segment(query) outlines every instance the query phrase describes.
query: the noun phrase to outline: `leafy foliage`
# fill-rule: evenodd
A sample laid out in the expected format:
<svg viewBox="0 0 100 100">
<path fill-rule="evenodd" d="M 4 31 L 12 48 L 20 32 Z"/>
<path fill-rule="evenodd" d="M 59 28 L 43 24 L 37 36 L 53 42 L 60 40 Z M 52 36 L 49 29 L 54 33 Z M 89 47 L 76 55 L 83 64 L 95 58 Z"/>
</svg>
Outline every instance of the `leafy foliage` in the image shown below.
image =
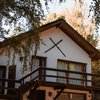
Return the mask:
<svg viewBox="0 0 100 100">
<path fill-rule="evenodd" d="M 26 19 L 26 23 L 22 22 L 22 23 L 26 24 L 23 26 L 27 26 L 29 28 L 31 27 L 36 29 L 36 28 L 40 26 L 40 21 L 43 17 L 44 16 L 42 8 L 40 1 L 41 0 L 1 0 L 0 3 L 0 38 L 6 38 L 5 33 L 8 34 L 10 30 L 9 28 L 8 30 L 4 27 L 7 26 L 5 27 L 9 27 L 11 28 L 12 26 L 16 27 L 16 24 L 17 26 L 19 20 L 24 19 L 24 22 Z"/>
<path fill-rule="evenodd" d="M 94 23 L 93 18 L 89 18 L 88 16 L 89 15 L 84 12 L 84 11 L 87 6 L 86 7 L 85 3 L 79 3 L 80 1 L 78 0 L 74 0 L 76 1 L 74 6 L 73 7 L 71 11 L 70 11 L 67 9 L 63 7 L 63 9 L 61 13 L 60 14 L 58 13 L 53 13 L 49 15 L 48 16 L 46 20 L 42 22 L 45 23 L 43 24 L 48 23 L 61 18 L 65 19 L 67 23 L 68 23 L 80 34 L 89 42 L 95 47 L 97 46 L 98 42 L 98 34 L 94 33 L 95 31 L 93 30 L 97 29 L 95 27 L 95 21 Z"/>
<path fill-rule="evenodd" d="M 93 17 L 95 20 L 95 21 L 97 28 L 98 29 L 100 25 L 100 0 L 93 0 L 91 3 L 90 8 L 90 12 L 93 11 L 94 12 Z"/>
<path fill-rule="evenodd" d="M 26 29 L 26 25 L 28 29 L 29 29 L 34 26 L 36 26 L 33 28 L 39 27 L 40 25 L 40 20 L 43 19 L 44 15 L 43 11 L 42 6 L 41 0 L 1 0 L 0 3 L 0 38 L 6 39 L 6 35 L 4 34 L 9 34 L 9 32 L 12 26 L 17 27 L 19 23 L 20 24 Z M 99 7 L 100 9 L 100 4 L 99 0 L 93 0 L 90 7 L 90 11 L 94 11 L 93 17 L 94 17 L 97 28 L 100 24 L 100 11 Z M 48 2 L 52 2 L 54 0 L 44 0 L 44 2 L 47 7 L 47 5 L 49 6 Z M 80 3 L 80 7 L 84 2 L 84 0 L 74 0 L 77 2 L 77 1 Z M 60 4 L 61 3 L 66 1 L 68 0 L 58 0 Z M 23 22 L 19 22 L 20 19 L 22 21 L 23 18 Z"/>
<path fill-rule="evenodd" d="M 96 61 L 93 61 L 92 64 L 92 72 L 98 74 L 100 74 L 100 59 Z M 92 85 L 96 86 L 100 86 L 100 78 L 96 77 L 94 79 L 93 77 L 94 84 Z"/>
<path fill-rule="evenodd" d="M 11 53 L 13 53 L 13 57 L 12 62 L 14 64 L 16 56 L 15 55 L 16 53 L 19 54 L 19 58 L 21 56 L 23 57 L 23 61 L 22 66 L 23 66 L 23 70 L 25 70 L 27 66 L 26 66 L 28 62 L 31 63 L 28 60 L 30 56 L 30 51 L 34 44 L 35 48 L 35 50 L 34 52 L 36 55 L 37 50 L 39 47 L 39 38 L 38 34 L 39 32 L 39 28 L 41 24 L 40 20 L 43 19 L 44 15 L 42 8 L 42 6 L 40 0 L 1 0 L 0 3 L 0 39 L 4 39 L 4 43 L 3 44 L 7 43 L 9 44 L 6 49 L 7 50 L 2 49 L 7 52 L 7 55 L 9 59 L 8 64 L 11 62 Z M 9 35 L 10 32 L 13 27 L 19 31 L 21 30 L 24 31 L 21 29 L 25 28 L 25 32 L 27 27 L 27 29 L 33 29 L 29 32 L 24 34 L 24 33 L 18 36 L 14 36 L 7 39 L 7 34 Z M 21 25 L 23 28 L 17 26 Z M 46 4 L 46 1 L 45 2 Z M 23 22 L 20 22 L 21 21 Z"/>
<path fill-rule="evenodd" d="M 9 50 L 13 50 L 14 51 L 13 56 L 13 63 L 15 58 L 15 53 L 19 53 L 19 54 L 23 51 L 25 55 L 24 63 L 22 64 L 26 64 L 26 62 L 30 55 L 29 53 L 30 49 L 34 44 L 36 48 L 34 52 L 36 53 L 38 48 L 39 48 L 39 38 L 38 34 L 39 32 L 39 28 L 41 24 L 41 19 L 45 18 L 44 17 L 44 13 L 42 7 L 41 0 L 0 0 L 0 39 L 3 39 L 7 41 L 7 36 L 13 27 L 16 29 L 17 27 L 19 31 L 21 27 L 19 29 L 18 27 L 19 24 L 26 29 L 33 29 L 33 30 L 29 35 L 25 36 L 28 38 L 26 39 L 24 39 L 24 37 L 20 35 L 20 36 L 10 39 L 10 45 L 7 47 L 8 55 L 9 58 L 10 56 L 9 52 L 10 53 L 11 51 Z M 94 16 L 96 23 L 96 25 L 99 25 L 100 19 L 99 13 L 100 15 L 99 4 L 100 6 L 99 0 L 93 0 L 94 4 L 90 6 L 92 7 L 91 8 L 94 12 Z M 46 6 L 47 6 L 49 1 L 54 1 L 52 0 L 44 0 Z M 57 0 L 59 1 L 59 3 L 67 1 L 65 0 Z M 80 4 L 84 3 L 83 2 L 83 0 L 79 0 Z M 80 17 L 82 16 L 80 12 L 78 15 L 78 17 Z M 33 34 L 31 36 L 33 37 L 30 37 L 30 34 Z M 22 28 L 21 30 L 23 31 Z M 76 1 L 78 0 L 74 0 Z M 23 42 L 24 40 L 24 44 Z"/>
</svg>

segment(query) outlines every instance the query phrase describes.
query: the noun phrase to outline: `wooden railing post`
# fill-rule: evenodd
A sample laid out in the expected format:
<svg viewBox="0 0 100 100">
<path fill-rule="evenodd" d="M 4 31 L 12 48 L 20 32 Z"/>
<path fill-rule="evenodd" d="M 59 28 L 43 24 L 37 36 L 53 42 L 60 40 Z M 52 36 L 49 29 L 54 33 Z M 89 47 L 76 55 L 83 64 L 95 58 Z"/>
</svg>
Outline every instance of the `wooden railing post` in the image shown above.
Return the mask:
<svg viewBox="0 0 100 100">
<path fill-rule="evenodd" d="M 85 82 L 84 80 L 83 84 L 86 88 L 87 84 L 87 74 L 85 74 L 84 76 L 85 78 Z"/>
<path fill-rule="evenodd" d="M 69 74 L 67 70 L 66 75 L 66 83 L 68 86 L 68 82 L 69 80 L 68 81 Z"/>
<path fill-rule="evenodd" d="M 42 67 L 39 67 L 39 80 L 41 83 L 42 79 Z"/>
</svg>

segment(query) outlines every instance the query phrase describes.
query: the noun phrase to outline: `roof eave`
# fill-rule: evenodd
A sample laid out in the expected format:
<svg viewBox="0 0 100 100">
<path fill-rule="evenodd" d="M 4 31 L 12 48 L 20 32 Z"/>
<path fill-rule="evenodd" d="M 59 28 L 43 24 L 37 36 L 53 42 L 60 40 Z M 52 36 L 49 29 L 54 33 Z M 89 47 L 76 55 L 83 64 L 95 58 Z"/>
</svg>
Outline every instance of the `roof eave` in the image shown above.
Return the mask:
<svg viewBox="0 0 100 100">
<path fill-rule="evenodd" d="M 68 24 L 62 19 L 58 19 L 60 20 L 57 20 L 48 24 L 45 25 L 41 27 L 41 31 L 43 31 L 47 29 L 51 28 L 55 26 L 59 28 L 68 36 L 81 47 L 84 51 L 88 53 L 89 57 L 93 60 L 97 60 L 100 59 L 100 52 L 94 47 L 86 40 L 76 31 Z M 73 32 L 73 36 L 72 34 Z"/>
</svg>

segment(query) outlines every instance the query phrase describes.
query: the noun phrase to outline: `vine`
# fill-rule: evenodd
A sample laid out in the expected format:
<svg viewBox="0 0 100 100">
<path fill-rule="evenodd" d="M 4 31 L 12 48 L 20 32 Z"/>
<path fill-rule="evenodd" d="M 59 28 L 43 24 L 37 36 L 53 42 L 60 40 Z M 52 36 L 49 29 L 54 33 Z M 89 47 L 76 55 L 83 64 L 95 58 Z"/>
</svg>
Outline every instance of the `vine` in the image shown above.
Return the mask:
<svg viewBox="0 0 100 100">
<path fill-rule="evenodd" d="M 7 65 L 8 67 L 11 61 L 12 65 L 16 64 L 15 63 L 17 53 L 18 55 L 18 56 L 20 60 L 22 67 L 22 72 L 23 74 L 25 70 L 26 72 L 29 65 L 30 67 L 31 63 L 29 62 L 31 62 L 29 58 L 30 58 L 32 54 L 30 53 L 34 53 L 35 56 L 39 48 L 39 43 L 40 45 L 39 41 L 40 41 L 39 37 L 38 33 L 39 35 L 39 29 L 38 27 L 35 31 L 33 30 L 28 31 L 30 32 L 23 33 L 17 36 L 15 36 L 9 39 L 4 41 L 5 42 L 0 43 L 0 46 L 1 44 L 3 48 L 6 48 L 2 50 L 1 51 L 0 55 L 1 54 L 4 52 L 2 51 L 6 52 L 6 56 L 8 57 L 8 63 Z M 33 47 L 35 48 L 33 52 Z M 22 58 L 21 60 L 20 58 L 21 56 Z M 12 58 L 12 62 L 11 60 Z"/>
</svg>

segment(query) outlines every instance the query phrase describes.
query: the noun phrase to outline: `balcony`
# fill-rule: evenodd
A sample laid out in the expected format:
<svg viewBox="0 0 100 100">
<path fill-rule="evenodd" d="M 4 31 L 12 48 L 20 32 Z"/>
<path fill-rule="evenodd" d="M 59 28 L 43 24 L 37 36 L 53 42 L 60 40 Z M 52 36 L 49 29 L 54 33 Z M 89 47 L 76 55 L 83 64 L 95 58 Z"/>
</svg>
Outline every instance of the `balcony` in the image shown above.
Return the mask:
<svg viewBox="0 0 100 100">
<path fill-rule="evenodd" d="M 84 90 L 91 91 L 100 91 L 100 87 L 94 85 L 94 81 L 92 79 L 96 78 L 100 78 L 100 75 L 96 74 L 85 73 L 72 71 L 67 71 L 58 69 L 42 67 L 40 67 L 30 73 L 26 75 L 19 80 L 5 79 L 0 79 L 0 82 L 5 84 L 2 86 L 0 86 L 0 98 L 12 98 L 12 94 L 14 99 L 15 96 L 15 98 L 19 96 L 21 94 L 19 93 L 24 93 L 30 89 L 32 87 L 34 87 L 34 91 L 38 86 L 44 86 L 53 87 L 55 89 L 60 89 L 64 87 L 68 89 Z M 9 83 L 13 83 L 11 82 L 15 83 L 15 87 L 7 87 L 8 82 Z M 60 74 L 60 75 L 58 74 L 59 72 Z"/>
</svg>

